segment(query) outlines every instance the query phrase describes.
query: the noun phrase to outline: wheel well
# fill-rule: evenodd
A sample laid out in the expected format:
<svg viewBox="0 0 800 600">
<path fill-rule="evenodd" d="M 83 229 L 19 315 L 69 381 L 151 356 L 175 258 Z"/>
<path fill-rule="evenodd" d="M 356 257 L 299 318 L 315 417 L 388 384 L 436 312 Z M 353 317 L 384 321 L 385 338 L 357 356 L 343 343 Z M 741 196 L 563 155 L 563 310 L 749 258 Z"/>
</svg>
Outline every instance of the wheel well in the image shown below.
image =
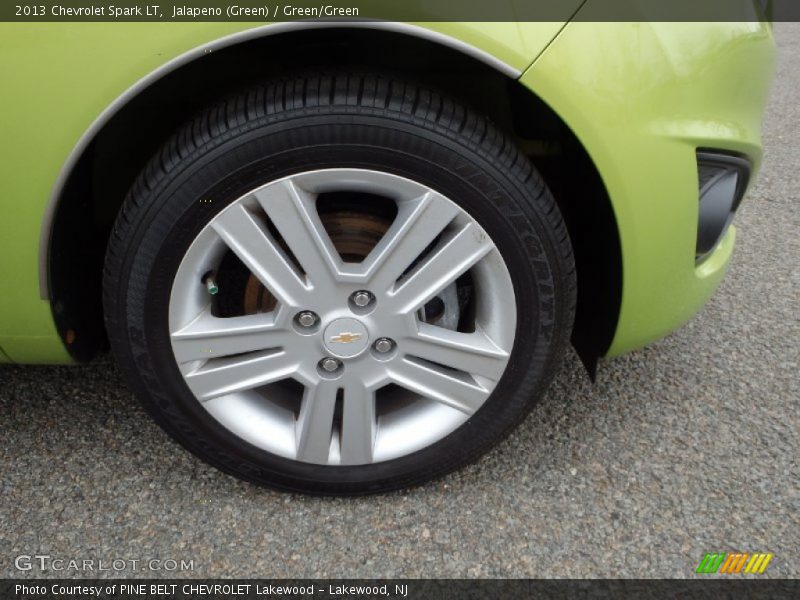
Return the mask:
<svg viewBox="0 0 800 600">
<path fill-rule="evenodd" d="M 427 83 L 474 106 L 515 138 L 542 173 L 555 196 L 566 221 L 574 249 L 578 278 L 578 305 L 572 341 L 592 374 L 597 360 L 608 349 L 615 331 L 621 296 L 621 253 L 617 228 L 611 204 L 599 174 L 577 138 L 552 109 L 514 79 L 475 58 L 433 41 L 401 33 L 363 29 L 336 28 L 289 32 L 250 40 L 206 55 L 167 74 L 135 96 L 106 122 L 87 146 L 67 178 L 54 215 L 48 259 L 49 293 L 57 326 L 73 357 L 84 361 L 107 346 L 101 304 L 102 270 L 105 250 L 113 223 L 127 191 L 145 164 L 170 135 L 199 110 L 225 94 L 263 79 L 310 68 L 347 65 L 360 69 L 378 69 Z"/>
</svg>

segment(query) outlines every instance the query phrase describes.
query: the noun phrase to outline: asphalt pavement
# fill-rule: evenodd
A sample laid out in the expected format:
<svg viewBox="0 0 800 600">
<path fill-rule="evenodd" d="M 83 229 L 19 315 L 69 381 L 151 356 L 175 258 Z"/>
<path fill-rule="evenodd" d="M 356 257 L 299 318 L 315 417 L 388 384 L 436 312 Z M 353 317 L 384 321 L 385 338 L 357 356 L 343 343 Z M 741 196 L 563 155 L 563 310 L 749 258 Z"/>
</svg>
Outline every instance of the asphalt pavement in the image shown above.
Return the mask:
<svg viewBox="0 0 800 600">
<path fill-rule="evenodd" d="M 358 499 L 329 499 L 280 494 L 242 483 L 203 464 L 177 446 L 141 411 L 109 357 L 81 367 L 0 366 L 0 577 L 112 575 L 222 577 L 690 577 L 707 551 L 773 552 L 765 577 L 800 576 L 800 234 L 800 24 L 776 24 L 780 60 L 764 130 L 765 160 L 762 172 L 736 220 L 739 241 L 728 276 L 706 308 L 682 329 L 650 347 L 602 365 L 597 384 L 591 385 L 574 356 L 570 356 L 546 397 L 513 436 L 480 462 L 442 480 L 412 490 Z M 104 571 L 53 570 L 52 559 L 106 561 Z M 31 570 L 16 570 L 15 557 L 38 554 L 52 557 L 32 564 Z M 191 569 L 173 571 L 171 560 L 192 562 Z M 112 560 L 127 561 L 122 571 L 114 571 Z M 142 561 L 159 560 L 150 572 Z"/>
</svg>

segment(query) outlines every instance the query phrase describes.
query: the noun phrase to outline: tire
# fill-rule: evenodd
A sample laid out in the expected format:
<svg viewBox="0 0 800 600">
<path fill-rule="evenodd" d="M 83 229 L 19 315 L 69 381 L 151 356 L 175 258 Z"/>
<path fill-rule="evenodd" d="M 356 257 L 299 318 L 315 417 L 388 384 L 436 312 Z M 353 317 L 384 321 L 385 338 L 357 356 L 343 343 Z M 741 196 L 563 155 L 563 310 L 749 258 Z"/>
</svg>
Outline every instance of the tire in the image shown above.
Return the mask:
<svg viewBox="0 0 800 600">
<path fill-rule="evenodd" d="M 136 394 L 159 425 L 189 451 L 225 472 L 248 481 L 286 491 L 342 495 L 375 493 L 422 483 L 478 459 L 520 423 L 547 388 L 572 329 L 576 290 L 573 258 L 566 228 L 551 194 L 530 161 L 489 121 L 450 98 L 413 83 L 377 73 L 321 72 L 269 82 L 214 104 L 176 133 L 147 165 L 127 196 L 110 238 L 104 272 L 104 308 L 111 347 Z M 280 225 L 288 212 L 270 207 L 267 219 L 253 217 L 255 199 L 293 190 L 292 202 L 312 202 L 332 239 L 329 222 L 346 224 L 353 213 L 361 220 L 340 235 L 335 249 L 358 247 L 374 223 L 384 218 L 383 235 L 407 206 L 398 199 L 394 208 L 367 183 L 342 183 L 362 176 L 380 189 L 430 189 L 428 197 L 458 214 L 389 288 L 398 298 L 422 290 L 447 255 L 443 249 L 467 229 L 490 249 L 467 270 L 444 288 L 418 308 L 404 307 L 403 322 L 453 340 L 498 331 L 493 376 L 483 378 L 484 358 L 476 359 L 475 375 L 443 351 L 441 365 L 427 345 L 419 358 L 406 353 L 405 338 L 378 343 L 375 332 L 350 331 L 381 318 L 384 296 L 365 296 L 358 301 L 378 302 L 373 314 L 359 317 L 365 309 L 336 297 L 336 310 L 354 313 L 334 332 L 325 317 L 331 294 L 313 293 L 308 302 L 324 304 L 300 324 L 300 312 L 280 333 L 292 346 L 227 355 L 215 345 L 182 353 L 192 325 L 172 323 L 190 313 L 194 302 L 208 302 L 204 319 L 232 315 L 248 319 L 287 318 L 290 295 L 253 274 L 251 259 L 268 270 L 292 264 L 300 281 L 311 282 L 313 271 L 306 268 L 308 244 L 295 247 Z M 263 387 L 220 396 L 224 374 L 284 355 L 301 356 L 297 373 L 282 371 L 289 379 L 276 381 L 271 372 Z M 247 215 L 278 249 L 273 261 L 247 254 L 246 242 L 219 250 L 229 221 Z M 392 384 L 369 392 L 370 419 L 355 410 L 354 389 L 367 381 L 355 369 L 384 369 Z M 316 363 L 318 378 L 308 365 L 352 339 L 359 356 L 352 364 L 342 353 L 331 363 Z M 324 392 L 332 424 L 321 438 L 310 433 L 321 420 L 309 398 L 321 398 Z M 415 390 L 420 381 L 397 377 L 393 367 L 432 376 L 429 397 Z M 325 176 L 339 181 L 312 194 L 302 187 Z M 473 402 L 471 393 L 437 387 L 443 379 L 464 390 L 482 390 L 486 398 Z M 213 270 L 201 274 L 194 262 L 214 255 Z M 336 370 L 351 378 L 334 392 Z M 204 363 L 195 352 L 219 352 Z M 282 436 L 294 432 L 294 453 Z M 216 285 L 220 296 L 205 298 Z"/>
</svg>

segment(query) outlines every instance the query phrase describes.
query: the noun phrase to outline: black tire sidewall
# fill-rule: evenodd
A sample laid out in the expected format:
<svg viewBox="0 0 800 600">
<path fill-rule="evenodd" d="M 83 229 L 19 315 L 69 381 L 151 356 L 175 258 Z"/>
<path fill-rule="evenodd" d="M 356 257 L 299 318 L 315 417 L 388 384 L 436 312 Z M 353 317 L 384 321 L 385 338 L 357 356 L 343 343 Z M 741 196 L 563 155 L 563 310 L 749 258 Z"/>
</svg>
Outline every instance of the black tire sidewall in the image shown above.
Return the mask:
<svg viewBox="0 0 800 600">
<path fill-rule="evenodd" d="M 280 488 L 315 493 L 365 493 L 402 487 L 441 475 L 477 458 L 498 441 L 525 416 L 549 380 L 571 324 L 567 266 L 551 224 L 541 211 L 542 183 L 536 176 L 524 181 L 475 142 L 404 119 L 391 119 L 362 109 L 361 114 L 315 114 L 285 115 L 279 120 L 243 124 L 187 156 L 146 196 L 125 239 L 126 245 L 116 284 L 116 302 L 109 324 L 122 334 L 111 338 L 125 341 L 114 345 L 149 412 L 174 437 L 196 455 L 226 471 L 248 480 Z M 173 278 L 189 245 L 214 216 L 246 192 L 276 179 L 308 170 L 343 167 L 379 170 L 406 177 L 434 189 L 459 204 L 488 232 L 507 264 L 515 290 L 517 310 L 516 338 L 509 366 L 489 399 L 464 425 L 440 441 L 411 455 L 380 463 L 351 467 L 314 465 L 284 458 L 257 448 L 228 431 L 207 412 L 188 389 L 175 362 L 170 343 L 167 310 Z"/>
</svg>

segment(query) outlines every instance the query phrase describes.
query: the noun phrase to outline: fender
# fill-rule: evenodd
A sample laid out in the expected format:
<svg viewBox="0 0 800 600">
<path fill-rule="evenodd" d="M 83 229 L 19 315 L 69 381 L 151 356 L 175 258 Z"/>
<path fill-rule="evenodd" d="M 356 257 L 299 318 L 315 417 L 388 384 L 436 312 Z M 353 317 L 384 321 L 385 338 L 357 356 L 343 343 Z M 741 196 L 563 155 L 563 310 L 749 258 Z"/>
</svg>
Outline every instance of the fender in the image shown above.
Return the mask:
<svg viewBox="0 0 800 600">
<path fill-rule="evenodd" d="M 26 24 L 0 23 L 0 71 L 9 74 L 5 86 L 14 92 L 0 97 L 0 112 L 12 116 L 3 123 L 3 145 L 0 149 L 0 206 L 7 218 L 0 220 L 0 235 L 6 242 L 6 256 L 0 258 L 0 279 L 11 283 L 0 298 L 0 343 L 12 362 L 60 363 L 72 362 L 55 324 L 49 269 L 54 220 L 67 182 L 94 139 L 120 110 L 166 76 L 208 54 L 266 37 L 318 28 L 368 28 L 430 41 L 487 66 L 504 77 L 516 80 L 562 30 L 583 0 L 563 2 L 563 20 L 541 23 L 508 22 L 486 23 L 431 22 L 420 24 L 368 21 L 299 21 L 254 27 L 249 23 L 36 23 Z"/>
<path fill-rule="evenodd" d="M 62 192 L 68 178 L 83 153 L 100 130 L 120 109 L 154 83 L 166 75 L 212 52 L 259 38 L 292 32 L 312 29 L 349 28 L 363 28 L 394 32 L 425 39 L 460 52 L 481 62 L 512 79 L 518 79 L 526 68 L 544 47 L 538 48 L 535 55 L 506 56 L 500 59 L 496 54 L 509 55 L 509 51 L 494 54 L 483 48 L 437 30 L 408 23 L 369 21 L 335 21 L 321 22 L 302 21 L 271 24 L 234 33 L 194 48 L 170 60 L 137 81 L 103 110 L 83 134 L 66 159 L 53 186 L 43 217 L 39 245 L 39 280 L 40 298 L 49 299 L 48 270 L 49 246 L 55 212 Z M 551 41 L 559 31 L 564 23 L 500 23 L 491 25 L 510 25 L 517 29 L 524 28 L 525 32 L 518 31 L 522 52 L 525 53 L 525 40 Z M 435 23 L 430 26 L 447 29 L 459 24 Z"/>
</svg>

